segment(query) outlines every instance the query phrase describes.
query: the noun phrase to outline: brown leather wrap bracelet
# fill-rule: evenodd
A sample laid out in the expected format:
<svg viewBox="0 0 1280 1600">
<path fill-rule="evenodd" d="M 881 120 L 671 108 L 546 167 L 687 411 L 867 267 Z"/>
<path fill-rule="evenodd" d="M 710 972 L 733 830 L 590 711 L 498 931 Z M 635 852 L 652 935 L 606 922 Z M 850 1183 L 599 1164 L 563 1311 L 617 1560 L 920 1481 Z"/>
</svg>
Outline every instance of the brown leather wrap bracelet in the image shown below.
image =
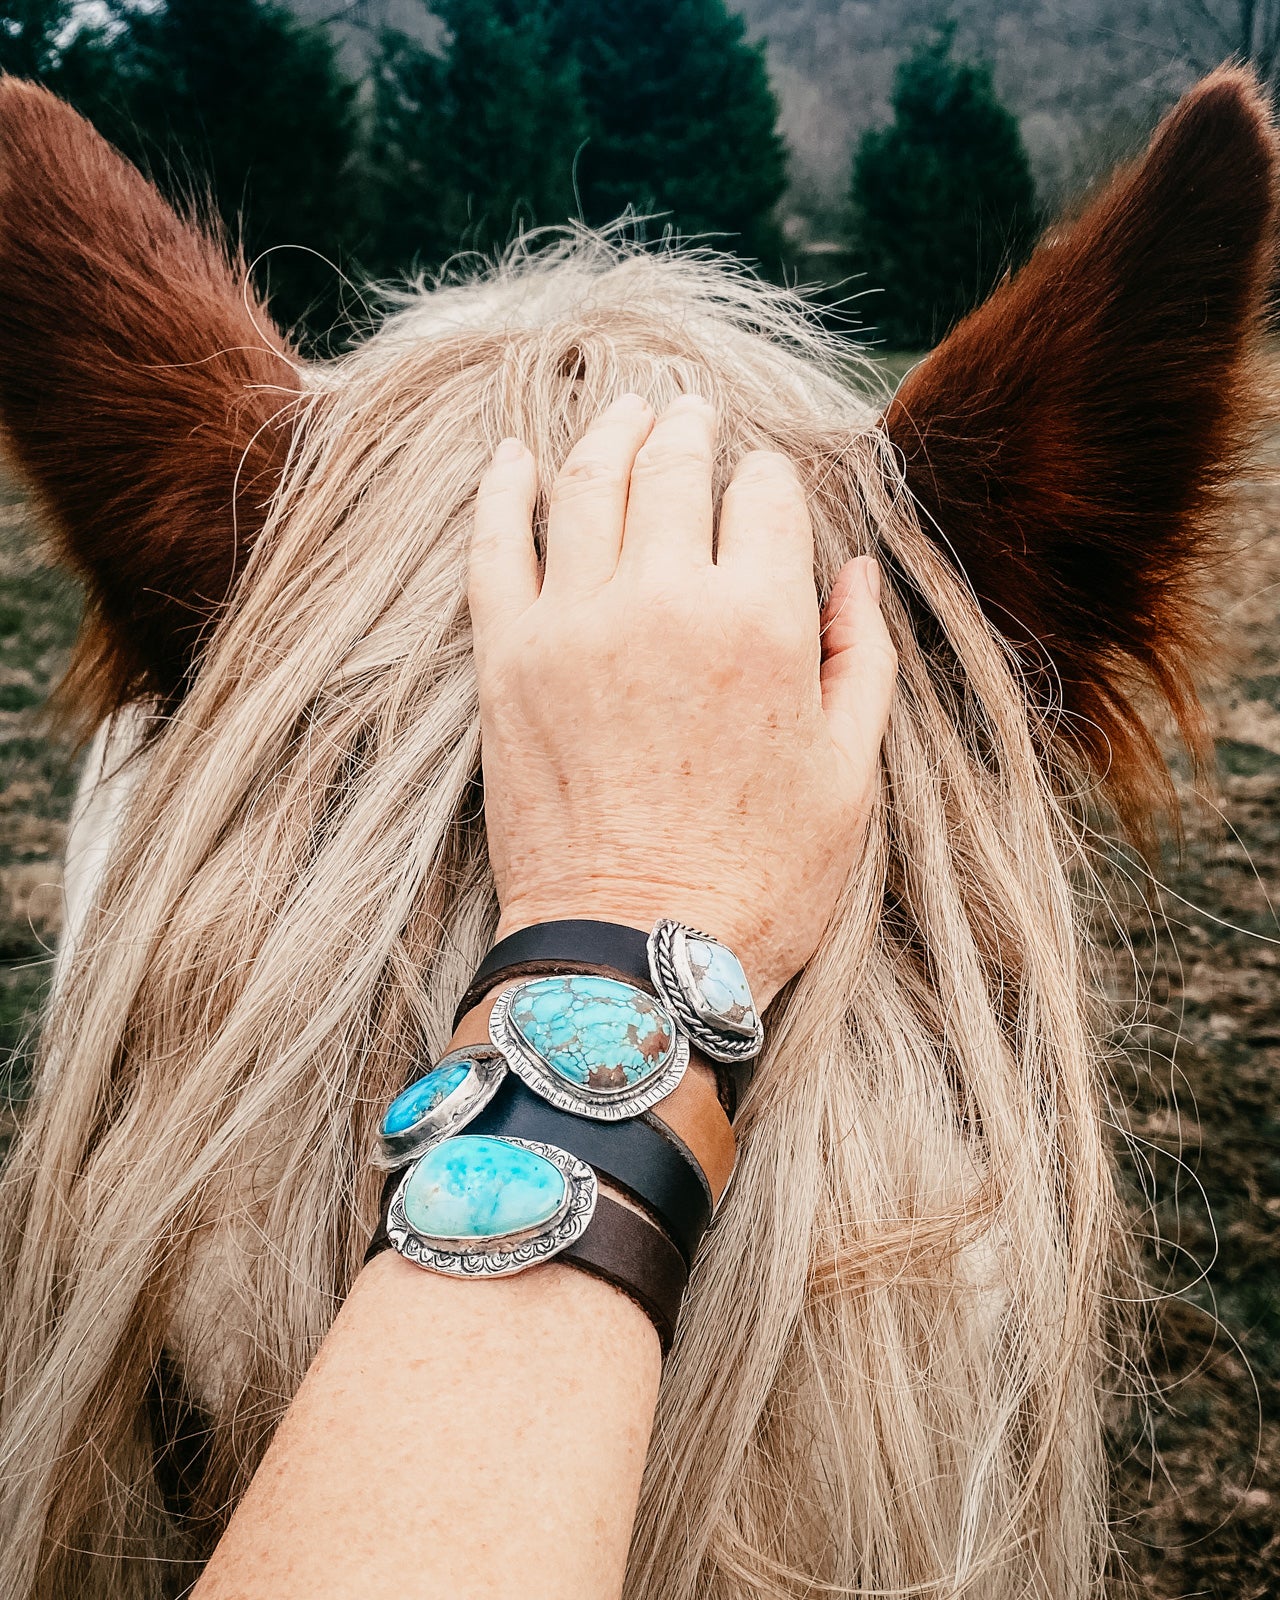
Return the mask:
<svg viewBox="0 0 1280 1600">
<path fill-rule="evenodd" d="M 498 941 L 486 955 L 459 1002 L 455 1014 L 455 1025 L 497 985 L 515 979 L 590 971 L 622 979 L 655 994 L 650 971 L 647 934 L 627 925 L 588 919 L 565 919 L 529 925 Z M 732 1122 L 750 1083 L 755 1065 L 754 1058 L 734 1063 L 713 1062 L 724 1111 Z"/>
<path fill-rule="evenodd" d="M 593 1216 L 583 1235 L 552 1259 L 569 1262 L 616 1287 L 636 1303 L 654 1323 L 664 1357 L 671 1347 L 688 1276 L 683 1257 L 659 1227 L 639 1213 L 600 1192 Z M 379 1223 L 364 1257 L 366 1265 L 391 1246 L 385 1223 L 392 1197 L 404 1171 L 389 1173 L 384 1188 Z"/>
<path fill-rule="evenodd" d="M 471 1135 L 551 1147 L 588 1166 L 636 1204 L 636 1210 L 601 1191 L 586 1229 L 550 1259 L 562 1259 L 612 1284 L 645 1311 L 657 1328 L 664 1355 L 670 1347 L 695 1251 L 732 1176 L 736 1151 L 731 1127 L 709 1072 L 696 1064 L 667 1096 L 642 1115 L 616 1122 L 595 1121 L 557 1108 L 533 1092 L 515 1073 L 508 1073 L 494 1094 L 460 1129 Z M 495 946 L 459 1005 L 450 1054 L 481 1048 L 489 1051 L 489 1018 L 503 982 L 534 974 L 533 968 L 507 964 L 522 948 L 508 939 Z M 579 952 L 565 966 L 582 971 L 582 938 L 599 934 L 604 942 L 593 946 L 601 966 L 630 978 L 645 947 L 645 935 L 610 923 L 567 923 L 542 925 Z M 365 1256 L 366 1264 L 391 1245 L 386 1221 L 405 1169 L 401 1166 L 386 1177 L 378 1226 Z M 537 970 L 547 972 L 545 948 Z"/>
</svg>

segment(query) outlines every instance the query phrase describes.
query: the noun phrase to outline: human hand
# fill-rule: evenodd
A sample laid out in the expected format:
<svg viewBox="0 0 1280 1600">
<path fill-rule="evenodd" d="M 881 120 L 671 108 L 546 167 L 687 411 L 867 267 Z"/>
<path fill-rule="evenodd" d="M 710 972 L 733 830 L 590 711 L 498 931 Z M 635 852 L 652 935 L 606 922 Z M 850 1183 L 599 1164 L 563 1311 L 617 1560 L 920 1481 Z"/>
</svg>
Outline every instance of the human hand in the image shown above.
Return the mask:
<svg viewBox="0 0 1280 1600">
<path fill-rule="evenodd" d="M 675 916 L 726 942 L 740 956 L 761 1007 L 812 956 L 862 844 L 896 671 L 895 654 L 879 608 L 879 569 L 866 556 L 844 566 L 821 619 L 814 585 L 812 535 L 802 487 L 788 458 L 760 451 L 743 457 L 723 498 L 716 560 L 712 562 L 714 415 L 706 401 L 683 396 L 656 421 L 644 401 L 627 395 L 607 410 L 571 451 L 552 489 L 541 583 L 531 528 L 537 486 L 533 456 L 516 440 L 501 445 L 478 491 L 469 580 L 481 712 L 486 825 L 501 914 L 499 936 L 541 920 L 580 915 L 650 927 L 659 916 Z"/>
</svg>

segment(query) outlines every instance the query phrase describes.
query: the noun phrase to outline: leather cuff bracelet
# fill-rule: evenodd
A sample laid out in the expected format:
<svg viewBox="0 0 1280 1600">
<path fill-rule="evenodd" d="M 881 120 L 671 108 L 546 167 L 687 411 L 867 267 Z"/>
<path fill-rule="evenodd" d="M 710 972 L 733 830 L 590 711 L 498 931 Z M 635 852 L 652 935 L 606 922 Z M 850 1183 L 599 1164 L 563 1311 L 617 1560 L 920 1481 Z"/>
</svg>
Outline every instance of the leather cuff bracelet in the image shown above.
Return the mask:
<svg viewBox="0 0 1280 1600">
<path fill-rule="evenodd" d="M 452 1277 L 499 1277 L 560 1256 L 614 1284 L 647 1311 L 668 1348 L 692 1260 L 733 1171 L 736 1152 L 732 1130 L 703 1068 L 688 1073 L 689 1035 L 676 1024 L 674 1005 L 626 979 L 576 970 L 509 981 L 484 977 L 484 997 L 459 1020 L 448 1054 L 392 1100 L 382 1120 L 378 1158 L 391 1171 L 384 1189 L 381 1220 L 365 1260 L 389 1246 L 417 1265 Z M 600 1193 L 600 1180 L 608 1180 L 638 1207 L 634 1211 Z M 704 937 L 672 923 L 677 939 Z"/>
<path fill-rule="evenodd" d="M 670 1348 L 689 1275 L 679 1251 L 659 1228 L 640 1214 L 600 1193 L 588 1226 L 572 1243 L 562 1249 L 555 1259 L 567 1261 L 614 1286 L 633 1300 L 655 1325 L 664 1357 Z M 391 1173 L 384 1188 L 382 1217 L 364 1257 L 366 1265 L 391 1246 L 386 1220 L 402 1174 Z"/>
<path fill-rule="evenodd" d="M 515 978 L 570 973 L 594 967 L 652 990 L 646 934 L 629 926 L 587 919 L 567 919 L 535 924 L 511 934 L 494 945 L 482 961 L 455 1011 L 454 1026 L 498 984 Z"/>
<path fill-rule="evenodd" d="M 669 919 L 660 920 L 650 936 L 626 925 L 586 919 L 568 919 L 531 925 L 497 942 L 485 957 L 456 1008 L 455 1025 L 498 984 L 524 978 L 572 975 L 586 970 L 620 978 L 659 996 L 679 1024 L 683 1040 L 691 1040 L 716 1065 L 726 1112 L 732 1120 L 750 1082 L 764 1034 L 739 963 L 725 945 Z"/>
<path fill-rule="evenodd" d="M 515 1075 L 507 1074 L 478 1110 L 472 1111 L 462 1130 L 467 1134 L 554 1148 L 576 1158 L 609 1179 L 644 1208 L 660 1223 L 689 1265 L 733 1171 L 721 1145 L 701 1137 L 695 1091 L 680 1100 L 673 1125 L 652 1113 L 618 1123 L 595 1123 L 560 1110 L 540 1098 Z M 400 1169 L 450 1137 L 458 1121 L 447 1117 L 450 1101 L 465 1091 L 465 1082 L 434 1103 L 412 1128 L 419 1141 L 398 1157 L 388 1146 L 384 1119 L 383 1163 Z M 486 1067 L 484 1048 L 462 1048 L 452 1051 L 442 1064 L 392 1102 L 388 1118 L 402 1102 L 420 1099 L 438 1077 Z M 711 1172 L 707 1173 L 676 1128 L 680 1127 L 708 1153 Z"/>
<path fill-rule="evenodd" d="M 658 1221 L 689 1266 L 713 1215 L 713 1198 L 707 1178 L 688 1148 L 652 1114 L 618 1123 L 591 1122 L 562 1111 L 542 1100 L 514 1075 L 509 1075 L 493 1098 L 468 1126 L 467 1132 L 554 1146 L 564 1150 L 612 1181 L 647 1210 Z"/>
<path fill-rule="evenodd" d="M 653 1320 L 665 1353 L 671 1342 L 692 1256 L 733 1172 L 733 1138 L 707 1080 L 691 1074 L 655 1111 L 621 1123 L 600 1123 L 559 1111 L 508 1072 L 493 1082 L 490 1071 L 502 1067 L 492 1046 L 463 1043 L 392 1101 L 382 1126 L 382 1160 L 393 1167 L 384 1186 L 378 1227 L 366 1255 L 366 1263 L 390 1245 L 421 1266 L 464 1277 L 503 1275 L 555 1256 L 565 1259 L 609 1282 L 635 1301 Z M 649 1212 L 642 1216 L 598 1193 L 597 1170 Z M 463 1031 L 480 1027 L 479 1015 Z"/>
</svg>

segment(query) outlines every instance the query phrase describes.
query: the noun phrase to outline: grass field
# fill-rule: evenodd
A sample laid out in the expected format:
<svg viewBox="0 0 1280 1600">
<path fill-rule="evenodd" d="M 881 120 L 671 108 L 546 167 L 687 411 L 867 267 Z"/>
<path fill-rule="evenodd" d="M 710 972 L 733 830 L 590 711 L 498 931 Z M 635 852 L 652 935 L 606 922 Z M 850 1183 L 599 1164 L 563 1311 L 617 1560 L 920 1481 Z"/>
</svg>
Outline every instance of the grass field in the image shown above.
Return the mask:
<svg viewBox="0 0 1280 1600">
<path fill-rule="evenodd" d="M 19 1096 L 25 1079 L 30 1031 L 47 982 L 50 951 L 61 921 L 60 861 L 66 822 L 74 791 L 73 750 L 50 732 L 42 707 L 65 666 L 80 610 L 77 588 L 50 561 L 33 534 L 24 503 L 16 490 L 0 479 L 0 1065 L 6 1087 Z"/>
<path fill-rule="evenodd" d="M 1147 1245 L 1149 1272 L 1165 1292 L 1155 1317 L 1150 1364 L 1165 1397 L 1149 1428 L 1118 1420 L 1115 1445 L 1125 1554 L 1140 1594 L 1171 1600 L 1192 1594 L 1258 1600 L 1280 1593 L 1280 948 L 1280 924 L 1271 897 L 1280 887 L 1280 489 L 1259 486 L 1250 492 L 1241 520 L 1242 559 L 1232 565 L 1222 597 L 1231 652 L 1212 694 L 1221 772 L 1218 808 L 1190 809 L 1185 857 L 1167 863 L 1149 909 L 1134 904 L 1128 921 L 1149 999 L 1126 1039 L 1132 1073 L 1122 1086 L 1156 1193 L 1154 1215 L 1162 1243 Z M 20 1101 L 27 1079 L 30 1040 L 60 919 L 59 859 L 73 787 L 73 753 L 42 722 L 42 706 L 66 659 L 78 612 L 77 592 L 40 553 L 19 495 L 0 489 L 0 1059 L 13 1100 Z M 1113 981 L 1118 996 L 1132 1000 L 1138 986 L 1131 963 L 1118 951 Z"/>
</svg>

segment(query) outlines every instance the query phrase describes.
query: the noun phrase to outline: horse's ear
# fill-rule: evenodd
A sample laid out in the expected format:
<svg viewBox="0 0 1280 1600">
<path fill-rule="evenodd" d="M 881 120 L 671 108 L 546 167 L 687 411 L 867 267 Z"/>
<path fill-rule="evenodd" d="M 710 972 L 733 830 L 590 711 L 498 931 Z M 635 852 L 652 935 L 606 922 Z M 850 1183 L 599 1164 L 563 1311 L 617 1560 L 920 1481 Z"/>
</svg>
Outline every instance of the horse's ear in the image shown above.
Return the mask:
<svg viewBox="0 0 1280 1600">
<path fill-rule="evenodd" d="M 9 459 L 45 511 L 66 558 L 87 582 L 89 608 L 72 677 L 89 713 L 100 713 L 139 693 L 173 704 L 189 678 L 202 639 L 253 545 L 287 453 L 299 382 L 297 363 L 219 244 L 174 213 L 153 187 L 70 108 L 37 86 L 0 78 L 0 422 Z"/>
<path fill-rule="evenodd" d="M 1260 343 L 1273 258 L 1277 146 L 1268 109 L 1251 74 L 1223 68 L 1191 91 L 1162 122 L 1144 159 L 1121 177 L 1072 225 L 1049 235 L 1025 267 L 961 324 L 904 382 L 885 419 L 923 519 L 966 572 L 988 616 L 1023 653 L 1032 680 L 1063 707 L 1062 732 L 1083 749 L 1129 822 L 1137 824 L 1169 779 L 1139 709 L 1152 686 L 1170 703 L 1193 748 L 1204 739 L 1192 674 L 1206 635 L 1195 584 L 1214 552 L 1225 484 L 1256 436 L 1265 394 Z"/>
</svg>

